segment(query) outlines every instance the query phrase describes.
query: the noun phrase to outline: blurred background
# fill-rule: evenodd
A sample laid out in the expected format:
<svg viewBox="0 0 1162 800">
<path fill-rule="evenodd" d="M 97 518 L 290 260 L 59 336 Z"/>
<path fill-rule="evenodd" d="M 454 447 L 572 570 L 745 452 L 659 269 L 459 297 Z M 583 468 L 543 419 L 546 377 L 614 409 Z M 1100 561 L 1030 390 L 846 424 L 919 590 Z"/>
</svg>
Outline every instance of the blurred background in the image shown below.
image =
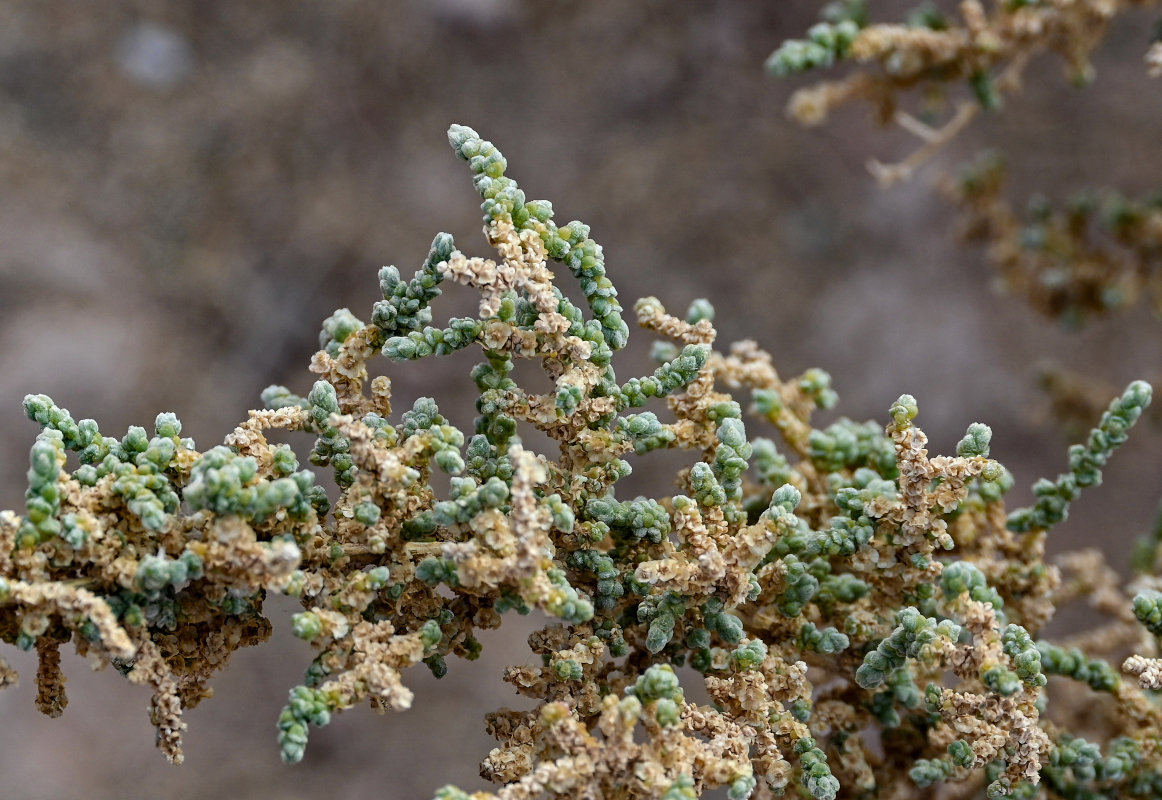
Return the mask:
<svg viewBox="0 0 1162 800">
<path fill-rule="evenodd" d="M 863 167 L 867 157 L 903 158 L 916 144 L 905 132 L 876 129 L 864 107 L 846 108 L 821 129 L 802 130 L 784 118 L 783 105 L 800 82 L 766 78 L 762 61 L 783 39 L 803 35 L 822 3 L 806 0 L 581 0 L 544 3 L 531 0 L 198 0 L 8 0 L 0 4 L 0 459 L 0 508 L 22 509 L 27 451 L 38 429 L 19 409 L 24 394 L 41 391 L 112 436 L 173 410 L 202 450 L 220 442 L 272 382 L 305 392 L 320 321 L 341 305 L 368 319 L 381 264 L 397 264 L 406 275 L 420 264 L 436 231 L 452 232 L 465 253 L 488 256 L 469 173 L 445 143 L 451 122 L 470 124 L 499 146 L 528 196 L 553 200 L 558 219 L 589 222 L 626 306 L 651 293 L 679 313 L 697 296 L 717 306 L 720 343 L 751 336 L 771 351 L 784 377 L 816 365 L 831 372 L 842 403 L 832 415 L 882 419 L 899 393 L 914 393 L 933 452 L 948 452 L 973 420 L 994 427 L 993 452 L 1018 478 L 1012 504 L 1027 501 L 1033 480 L 1064 470 L 1070 432 L 1052 415 L 1036 374 L 1049 361 L 1118 390 L 1135 377 L 1162 377 L 1162 322 L 1142 308 L 1069 332 L 990 289 L 984 255 L 958 242 L 955 215 L 933 189 L 937 179 L 987 145 L 1006 152 L 1018 201 L 1036 187 L 1057 198 L 1087 185 L 1115 185 L 1131 195 L 1159 188 L 1160 82 L 1146 79 L 1141 61 L 1153 21 L 1141 13 L 1120 19 L 1097 57 L 1097 83 L 1083 92 L 1069 88 L 1052 56 L 1034 63 L 1023 95 L 978 122 L 911 183 L 880 191 Z M 235 656 L 214 697 L 189 714 L 185 766 L 171 768 L 152 747 L 147 692 L 67 656 L 71 703 L 62 720 L 42 718 L 33 710 L 35 659 L 6 647 L 24 682 L 0 695 L 0 766 L 6 798 L 315 798 L 328 791 L 347 799 L 425 797 L 445 782 L 478 789 L 477 763 L 490 747 L 482 716 L 502 703 L 524 705 L 499 679 L 504 665 L 524 659 L 529 620 L 506 621 L 475 665 L 454 661 L 439 684 L 423 669 L 405 677 L 417 694 L 414 710 L 381 718 L 360 707 L 313 734 L 304 764 L 286 768 L 278 760 L 274 720 L 312 654 L 289 634 L 289 604 L 272 602 L 273 642 Z M 1146 424 L 1053 536 L 1053 549 L 1100 544 L 1121 569 L 1131 540 L 1150 528 L 1162 486 L 1159 426 Z M 471 358 L 379 368 L 393 380 L 397 412 L 429 394 L 458 425 L 471 425 Z M 638 334 L 618 368 L 623 377 L 649 370 L 647 337 Z M 452 292 L 434 305 L 437 321 L 473 308 L 472 298 Z M 639 482 L 652 492 L 671 492 L 668 464 Z M 872 15 L 895 20 L 904 4 L 882 1 Z"/>
</svg>

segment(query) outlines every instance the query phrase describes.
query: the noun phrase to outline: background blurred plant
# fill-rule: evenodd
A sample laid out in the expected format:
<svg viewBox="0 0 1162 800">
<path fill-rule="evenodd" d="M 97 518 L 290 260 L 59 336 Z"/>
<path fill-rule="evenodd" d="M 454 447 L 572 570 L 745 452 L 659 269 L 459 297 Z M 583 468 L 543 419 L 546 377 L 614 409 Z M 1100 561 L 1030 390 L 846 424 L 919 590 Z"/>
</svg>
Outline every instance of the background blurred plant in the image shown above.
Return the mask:
<svg viewBox="0 0 1162 800">
<path fill-rule="evenodd" d="M 894 165 L 871 159 L 868 169 L 885 185 L 908 179 L 982 112 L 997 112 L 1021 90 L 1026 70 L 1035 57 L 1049 50 L 1061 57 L 1068 80 L 1085 87 L 1096 79 L 1091 57 L 1115 19 L 1134 8 L 1155 6 L 1150 0 L 1052 2 L 1000 0 L 987 4 L 974 0 L 944 5 L 925 3 L 909 11 L 903 23 L 872 23 L 865 0 L 839 0 L 823 7 L 822 21 L 809 30 L 808 38 L 787 41 L 768 57 L 767 70 L 782 77 L 850 61 L 861 67 L 841 80 L 828 81 L 795 92 L 787 107 L 788 114 L 807 126 L 822 124 L 834 108 L 852 101 L 869 102 L 881 124 L 894 124 L 920 139 L 923 145 Z M 1030 198 L 1024 218 L 1013 210 L 1004 193 L 1004 159 L 992 153 L 947 182 L 945 193 L 964 209 L 968 238 L 985 244 L 1002 286 L 1023 297 L 1035 310 L 1077 326 L 1087 317 L 1125 308 L 1144 294 L 1158 314 L 1162 309 L 1162 278 L 1159 257 L 1162 217 L 1157 192 L 1136 200 L 1111 189 L 1079 191 L 1057 209 L 1043 193 Z M 1152 34 L 1140 32 L 1145 71 L 1156 77 L 1161 46 L 1156 25 Z"/>
</svg>

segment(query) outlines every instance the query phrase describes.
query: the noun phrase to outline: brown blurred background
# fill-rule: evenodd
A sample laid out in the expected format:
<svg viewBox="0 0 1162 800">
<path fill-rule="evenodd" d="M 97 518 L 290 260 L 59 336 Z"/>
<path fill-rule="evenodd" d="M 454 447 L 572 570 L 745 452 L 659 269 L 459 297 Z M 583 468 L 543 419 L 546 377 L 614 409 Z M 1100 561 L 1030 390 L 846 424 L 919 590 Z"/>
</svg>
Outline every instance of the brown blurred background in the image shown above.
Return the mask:
<svg viewBox="0 0 1162 800">
<path fill-rule="evenodd" d="M 1117 25 L 1097 59 L 1098 84 L 1083 92 L 1066 87 L 1052 57 L 1033 65 L 1025 95 L 976 125 L 912 183 L 881 192 L 862 168 L 866 157 L 901 158 L 914 146 L 905 133 L 875 129 L 862 107 L 841 112 L 823 130 L 801 131 L 785 119 L 781 108 L 797 84 L 765 78 L 761 62 L 783 39 L 803 33 L 821 4 L 807 0 L 564 1 L 504 0 L 201 0 L 194 2 L 9 0 L 0 4 L 0 387 L 0 508 L 21 509 L 28 450 L 37 429 L 19 411 L 23 394 L 42 391 L 113 436 L 171 409 L 203 449 L 218 443 L 272 381 L 304 391 L 320 321 L 340 305 L 367 319 L 381 264 L 418 267 L 435 232 L 448 230 L 469 254 L 487 255 L 469 174 L 445 143 L 447 125 L 462 121 L 497 143 L 528 195 L 553 200 L 559 219 L 590 223 L 627 308 L 642 294 L 656 294 L 676 312 L 700 295 L 716 304 L 721 341 L 756 337 L 788 377 L 814 365 L 831 371 L 846 416 L 881 419 L 900 392 L 916 394 L 934 452 L 948 452 L 972 420 L 994 427 L 993 454 L 1016 473 L 1020 503 L 1035 479 L 1064 469 L 1067 438 L 1036 384 L 1037 365 L 1048 359 L 1119 388 L 1133 378 L 1162 376 L 1162 322 L 1140 309 L 1069 333 L 991 290 L 982 254 L 956 242 L 955 215 L 933 192 L 934 179 L 987 144 L 1006 151 L 1020 199 L 1035 185 L 1057 196 L 1086 185 L 1114 183 L 1133 195 L 1161 185 L 1159 82 L 1146 79 L 1141 62 L 1153 20 L 1136 14 Z M 513 699 L 499 678 L 503 665 L 524 659 L 528 620 L 510 620 L 475 665 L 453 660 L 443 682 L 414 671 L 415 709 L 380 719 L 361 707 L 313 734 L 304 764 L 288 768 L 278 762 L 274 720 L 311 656 L 287 631 L 290 605 L 271 602 L 275 641 L 235 657 L 214 698 L 189 714 L 186 766 L 170 768 L 153 748 L 144 691 L 68 657 L 72 704 L 60 721 L 41 718 L 33 709 L 34 658 L 5 648 L 24 683 L 0 695 L 0 772 L 4 798 L 350 798 L 426 797 L 446 781 L 477 788 L 476 763 L 492 744 L 483 732 L 482 714 Z M 1160 495 L 1157 426 L 1138 433 L 1054 536 L 1054 548 L 1100 543 L 1122 565 L 1129 541 L 1149 527 Z M 469 358 L 390 367 L 398 410 L 429 393 L 457 423 L 470 425 Z M 623 377 L 646 370 L 648 341 L 639 335 L 620 364 Z M 454 294 L 435 303 L 437 320 L 471 308 L 471 298 Z M 669 492 L 668 467 L 638 480 L 649 491 Z M 904 4 L 872 3 L 889 19 Z"/>
</svg>

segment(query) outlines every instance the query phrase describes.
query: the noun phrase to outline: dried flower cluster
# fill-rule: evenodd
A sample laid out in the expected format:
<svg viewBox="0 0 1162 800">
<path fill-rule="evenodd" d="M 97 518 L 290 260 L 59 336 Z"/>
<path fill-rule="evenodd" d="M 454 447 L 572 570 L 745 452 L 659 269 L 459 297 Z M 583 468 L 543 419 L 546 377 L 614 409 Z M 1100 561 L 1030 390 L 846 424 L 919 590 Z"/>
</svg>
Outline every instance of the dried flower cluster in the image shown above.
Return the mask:
<svg viewBox="0 0 1162 800">
<path fill-rule="evenodd" d="M 952 456 L 929 456 L 913 397 L 900 396 L 884 425 L 843 420 L 815 429 L 811 412 L 836 404 L 828 375 L 816 369 L 786 381 L 753 341 L 716 350 L 712 306 L 701 299 L 680 319 L 649 297 L 634 306 L 638 324 L 658 335 L 654 373 L 621 381 L 611 365 L 629 333 L 599 247 L 581 222 L 555 223 L 550 203 L 530 200 L 506 174 L 505 157 L 468 127 L 452 126 L 448 140 L 472 169 L 495 259 L 467 257 L 442 233 L 411 281 L 384 267 L 369 323 L 342 308 L 325 321 L 311 369 L 318 378 L 305 397 L 279 386 L 218 446 L 200 453 L 171 413 L 115 439 L 38 395 L 26 398 L 25 411 L 44 427 L 32 449 L 26 512 L 0 514 L 0 637 L 39 656 L 37 707 L 55 717 L 66 705 L 59 649 L 70 641 L 97 669 L 111 664 L 131 681 L 149 685 L 160 749 L 181 761 L 182 712 L 208 695 L 207 680 L 237 648 L 262 642 L 271 631 L 261 605 L 271 591 L 302 600 L 291 627 L 319 650 L 277 723 L 284 760 L 300 760 L 310 731 L 356 703 L 403 711 L 413 701 L 401 673 L 419 662 L 443 676 L 449 654 L 472 659 L 482 648 L 475 633 L 500 626 L 504 613 L 539 613 L 549 621 L 528 639 L 536 664 L 508 668 L 503 679 L 540 704 L 532 711 L 499 710 L 486 721 L 499 743 L 481 765 L 496 793 L 440 789 L 439 798 L 691 798 L 723 786 L 732 800 L 795 793 L 816 797 L 905 797 L 937 784 L 956 796 L 985 791 L 989 797 L 1162 796 L 1162 710 L 1145 691 L 1162 686 L 1156 635 L 1162 632 L 1162 540 L 1143 544 L 1143 574 L 1128 595 L 1095 551 L 1045 563 L 1044 540 L 1083 488 L 1100 483 L 1102 466 L 1150 401 L 1150 386 L 1134 382 L 1108 409 L 1058 479 L 1037 482 L 1032 507 L 1006 511 L 1011 475 L 988 455 L 991 430 L 974 422 Z M 379 352 L 396 363 L 435 356 L 479 347 L 475 430 L 467 436 L 448 422 L 430 397 L 394 418 L 388 377 L 368 381 L 367 360 Z M 691 453 L 671 496 L 625 498 L 617 483 L 663 447 Z M 1108 625 L 1056 645 L 1037 637 L 1059 606 L 1083 596 L 1109 617 Z M 474 287 L 481 295 L 479 316 L 429 325 L 444 280 Z M 314 435 L 311 463 L 331 469 L 340 493 L 330 499 L 289 447 L 267 441 L 274 429 Z M 511 378 L 517 358 L 539 361 L 554 389 L 528 392 Z M 584 309 L 555 286 L 551 261 L 564 266 L 580 284 Z M 1080 691 L 1100 729 L 1076 731 L 1066 723 Z M 519 434 L 535 427 L 559 443 L 556 453 L 532 453 Z M 677 670 L 704 683 L 711 705 L 687 701 Z M 433 469 L 452 475 L 447 498 L 433 490 Z M 766 425 L 782 443 L 752 433 Z M 16 678 L 0 661 L 0 682 Z"/>
</svg>

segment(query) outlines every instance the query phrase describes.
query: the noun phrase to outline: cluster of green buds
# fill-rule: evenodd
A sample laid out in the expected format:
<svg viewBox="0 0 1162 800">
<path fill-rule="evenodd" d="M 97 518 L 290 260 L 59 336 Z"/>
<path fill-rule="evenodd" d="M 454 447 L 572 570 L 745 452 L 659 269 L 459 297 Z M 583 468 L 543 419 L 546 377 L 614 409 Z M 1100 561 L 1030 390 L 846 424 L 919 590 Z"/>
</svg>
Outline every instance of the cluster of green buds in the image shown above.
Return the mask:
<svg viewBox="0 0 1162 800">
<path fill-rule="evenodd" d="M 1037 500 L 1033 506 L 1012 512 L 1008 519 L 1008 527 L 1013 531 L 1046 530 L 1066 519 L 1070 503 L 1077 498 L 1082 488 L 1100 485 L 1102 477 L 1101 469 L 1115 450 L 1128 440 L 1127 432 L 1137 421 L 1152 398 L 1152 387 L 1143 381 L 1135 381 L 1114 401 L 1103 415 L 1098 427 L 1092 430 L 1086 443 L 1073 445 L 1069 451 L 1069 472 L 1059 475 L 1056 481 L 1040 480 L 1033 487 Z"/>
<path fill-rule="evenodd" d="M 892 671 L 902 668 L 909 658 L 923 660 L 932 656 L 931 649 L 939 638 L 954 642 L 960 634 L 960 626 L 949 620 L 938 621 L 933 618 L 923 616 L 916 608 L 909 607 L 900 611 L 897 616 L 898 625 L 891 635 L 880 641 L 875 650 L 867 654 L 855 677 L 858 684 L 864 688 L 874 688 L 882 684 Z"/>
<path fill-rule="evenodd" d="M 240 456 L 227 447 L 219 446 L 204 453 L 191 467 L 189 480 L 183 492 L 183 498 L 194 509 L 204 509 L 219 515 L 240 515 L 260 522 L 282 508 L 295 518 L 304 519 L 311 509 L 315 476 L 309 471 L 292 472 L 291 476 L 272 479 L 259 478 L 257 461 L 252 457 Z M 278 465 L 284 470 L 287 466 L 284 454 Z"/>
<path fill-rule="evenodd" d="M 767 58 L 766 70 L 776 76 L 782 77 L 816 68 L 832 66 L 835 62 L 845 57 L 860 28 L 856 22 L 850 19 L 845 19 L 836 24 L 819 23 L 808 30 L 806 39 L 800 40 L 795 39 L 786 41 Z"/>
<path fill-rule="evenodd" d="M 453 237 L 446 233 L 440 233 L 434 239 L 428 254 L 421 268 L 412 280 L 405 283 L 394 266 L 383 267 L 379 273 L 379 286 L 384 299 L 373 306 L 372 323 L 378 330 L 376 340 L 382 347 L 387 342 L 378 340 L 394 335 L 418 331 L 432 319 L 429 305 L 442 291 L 438 288 L 444 277 L 437 267 L 450 257 L 455 248 Z"/>
</svg>

